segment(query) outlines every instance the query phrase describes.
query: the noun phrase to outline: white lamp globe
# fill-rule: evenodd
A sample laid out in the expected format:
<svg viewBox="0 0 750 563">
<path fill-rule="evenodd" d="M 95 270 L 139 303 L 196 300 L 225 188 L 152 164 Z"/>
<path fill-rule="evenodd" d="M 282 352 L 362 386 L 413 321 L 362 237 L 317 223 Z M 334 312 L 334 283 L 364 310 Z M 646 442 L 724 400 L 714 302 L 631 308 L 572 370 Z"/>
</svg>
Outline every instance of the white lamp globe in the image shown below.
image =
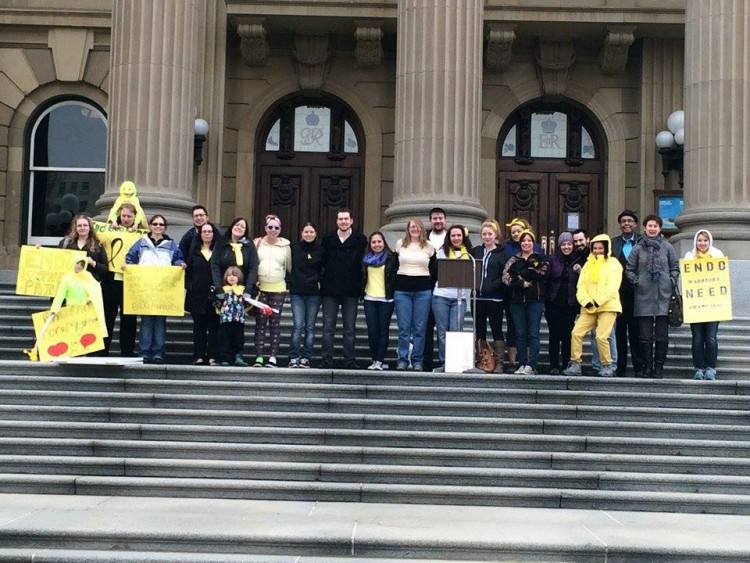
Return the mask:
<svg viewBox="0 0 750 563">
<path fill-rule="evenodd" d="M 678 110 L 669 115 L 667 122 L 667 126 L 670 132 L 674 134 L 680 129 L 684 128 L 685 120 L 684 111 Z"/>
<path fill-rule="evenodd" d="M 681 128 L 675 133 L 674 138 L 676 144 L 681 146 L 684 145 L 684 134 L 685 136 L 684 128 Z"/>
<path fill-rule="evenodd" d="M 205 136 L 209 130 L 209 125 L 207 121 L 201 118 L 197 118 L 194 122 L 194 135 L 201 135 Z"/>
<path fill-rule="evenodd" d="M 656 146 L 661 149 L 664 148 L 669 148 L 673 146 L 674 142 L 674 138 L 673 134 L 669 131 L 662 131 L 656 135 L 655 142 Z"/>
</svg>

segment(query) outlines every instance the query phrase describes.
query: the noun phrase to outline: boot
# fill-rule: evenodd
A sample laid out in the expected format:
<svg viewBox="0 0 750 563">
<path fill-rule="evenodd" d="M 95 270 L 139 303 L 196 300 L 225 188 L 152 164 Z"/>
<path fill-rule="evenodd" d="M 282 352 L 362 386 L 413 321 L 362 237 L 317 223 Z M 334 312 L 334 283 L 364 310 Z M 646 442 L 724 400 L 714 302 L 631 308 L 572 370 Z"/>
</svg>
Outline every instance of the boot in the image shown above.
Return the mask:
<svg viewBox="0 0 750 563">
<path fill-rule="evenodd" d="M 504 373 L 504 367 L 505 343 L 502 339 L 501 341 L 495 341 L 493 342 L 495 362 L 495 368 L 492 373 L 500 374 Z"/>
<path fill-rule="evenodd" d="M 654 366 L 653 377 L 659 379 L 663 377 L 663 369 L 667 354 L 668 348 L 668 342 L 662 341 L 658 341 L 655 343 L 654 362 Z"/>
<path fill-rule="evenodd" d="M 642 341 L 641 343 L 642 357 L 644 369 L 643 370 L 643 377 L 648 378 L 653 378 L 654 355 L 653 350 L 653 341 Z"/>
</svg>

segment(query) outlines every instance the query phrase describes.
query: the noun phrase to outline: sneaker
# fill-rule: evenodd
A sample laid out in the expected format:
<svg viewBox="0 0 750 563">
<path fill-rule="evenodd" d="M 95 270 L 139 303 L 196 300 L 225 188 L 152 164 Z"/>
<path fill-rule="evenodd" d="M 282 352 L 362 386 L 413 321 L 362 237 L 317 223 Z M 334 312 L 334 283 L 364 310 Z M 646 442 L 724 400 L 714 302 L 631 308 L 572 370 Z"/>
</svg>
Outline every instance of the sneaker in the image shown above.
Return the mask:
<svg viewBox="0 0 750 563">
<path fill-rule="evenodd" d="M 379 361 L 375 360 L 366 368 L 369 370 L 377 370 L 379 371 L 383 369 L 382 367 L 382 363 Z"/>
<path fill-rule="evenodd" d="M 209 359 L 209 366 L 217 366 L 221 364 L 217 361 L 218 360 L 213 359 Z"/>
<path fill-rule="evenodd" d="M 616 370 L 616 369 L 612 364 L 603 366 L 602 367 L 598 374 L 601 377 L 614 377 Z"/>
<path fill-rule="evenodd" d="M 194 365 L 203 365 L 205 362 L 206 361 L 202 358 L 197 358 L 191 363 Z"/>
<path fill-rule="evenodd" d="M 247 367 L 248 365 L 241 356 L 237 356 L 235 359 L 234 365 L 238 367 Z"/>
<path fill-rule="evenodd" d="M 228 363 L 230 362 L 225 361 L 221 362 L 221 366 L 226 367 L 227 367 L 231 364 Z"/>
<path fill-rule="evenodd" d="M 299 367 L 302 368 L 311 368 L 311 364 L 310 360 L 306 358 L 302 358 L 299 363 Z"/>
<path fill-rule="evenodd" d="M 560 375 L 561 373 L 560 369 L 556 368 L 551 368 L 550 371 L 550 375 Z"/>
<path fill-rule="evenodd" d="M 529 365 L 525 365 L 527 366 L 524 366 L 524 375 L 536 375 L 537 373 L 536 369 Z"/>
<path fill-rule="evenodd" d="M 519 365 L 517 369 L 515 370 L 514 374 L 519 375 L 525 375 L 526 373 L 526 367 L 528 366 L 523 365 Z"/>
<path fill-rule="evenodd" d="M 704 373 L 704 379 L 707 380 L 712 381 L 716 380 L 717 373 L 715 369 L 713 368 L 707 368 Z"/>
<path fill-rule="evenodd" d="M 257 356 L 254 362 L 254 367 L 263 367 L 264 365 L 264 361 L 262 356 Z"/>
<path fill-rule="evenodd" d="M 704 371 L 700 369 L 697 369 L 694 374 L 693 380 L 704 380 L 705 376 Z"/>
<path fill-rule="evenodd" d="M 413 371 L 420 371 L 418 372 L 424 371 L 423 369 L 423 365 L 418 363 L 413 365 L 412 367 Z"/>
<path fill-rule="evenodd" d="M 570 361 L 568 366 L 562 373 L 568 376 L 582 376 L 581 364 L 580 362 Z"/>
<path fill-rule="evenodd" d="M 300 367 L 300 363 L 298 359 L 296 358 L 292 358 L 294 359 L 290 359 L 288 366 L 290 368 L 298 368 Z"/>
<path fill-rule="evenodd" d="M 266 367 L 272 368 L 276 368 L 277 366 L 277 360 L 275 356 L 270 356 L 267 363 L 266 362 Z"/>
<path fill-rule="evenodd" d="M 159 357 L 155 357 L 154 359 L 153 357 L 152 363 L 155 364 L 159 365 L 163 364 L 163 358 Z"/>
<path fill-rule="evenodd" d="M 400 371 L 404 371 L 407 370 L 408 366 L 405 362 L 398 362 L 396 368 L 396 370 Z"/>
</svg>

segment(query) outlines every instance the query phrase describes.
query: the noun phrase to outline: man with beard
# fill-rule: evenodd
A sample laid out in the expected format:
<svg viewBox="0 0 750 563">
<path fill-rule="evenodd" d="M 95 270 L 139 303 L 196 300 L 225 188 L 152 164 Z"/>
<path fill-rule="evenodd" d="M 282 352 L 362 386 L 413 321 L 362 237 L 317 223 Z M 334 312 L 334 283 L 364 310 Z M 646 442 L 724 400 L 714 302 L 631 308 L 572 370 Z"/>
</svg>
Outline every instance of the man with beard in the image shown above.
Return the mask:
<svg viewBox="0 0 750 563">
<path fill-rule="evenodd" d="M 443 245 L 447 231 L 446 228 L 446 211 L 438 206 L 430 210 L 429 217 L 431 228 L 426 233 L 428 240 L 435 250 L 437 252 Z M 434 342 L 435 320 L 431 307 L 430 309 L 425 330 L 425 342 L 423 356 L 423 370 L 430 372 L 436 367 L 433 360 L 434 350 Z"/>
</svg>

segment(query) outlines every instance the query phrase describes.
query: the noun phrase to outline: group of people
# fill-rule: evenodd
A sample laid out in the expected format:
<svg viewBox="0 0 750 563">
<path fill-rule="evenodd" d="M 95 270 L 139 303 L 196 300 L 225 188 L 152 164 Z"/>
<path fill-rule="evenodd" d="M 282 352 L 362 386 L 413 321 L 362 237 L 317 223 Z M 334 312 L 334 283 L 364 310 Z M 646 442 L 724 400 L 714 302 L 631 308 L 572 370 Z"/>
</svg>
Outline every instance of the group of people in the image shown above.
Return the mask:
<svg viewBox="0 0 750 563">
<path fill-rule="evenodd" d="M 177 244 L 166 234 L 167 220 L 160 214 L 150 217 L 148 232 L 128 250 L 124 265 L 175 265 L 185 268 L 185 309 L 193 316 L 193 364 L 275 367 L 280 365 L 281 312 L 288 293 L 294 324 L 289 342 L 288 367 L 312 367 L 317 319 L 322 307 L 322 368 L 333 367 L 335 334 L 340 330 L 343 340 L 341 359 L 345 368 L 356 369 L 355 326 L 359 301 L 363 299 L 370 353 L 369 370 L 387 369 L 391 318 L 395 312 L 398 329 L 395 369 L 440 370 L 446 359 L 446 333 L 460 329 L 473 303 L 477 340 L 487 341 L 489 324 L 496 371 L 532 375 L 539 370 L 541 318 L 545 316 L 549 331 L 550 374 L 581 375 L 583 338 L 592 333 L 594 371 L 601 376 L 625 376 L 629 345 L 635 377 L 662 377 L 668 346 L 667 312 L 672 288 L 678 283 L 679 267 L 674 248 L 662 235 L 662 219 L 652 214 L 643 219 L 644 234 L 637 234 L 638 219 L 634 211 L 624 210 L 617 219 L 622 233 L 612 239 L 603 233 L 590 240 L 584 230 L 560 233 L 553 253 L 546 255 L 527 220 L 516 218 L 507 223 L 508 239 L 502 240 L 500 223 L 489 219 L 480 226 L 481 245 L 472 246 L 468 229 L 461 224 L 448 225 L 444 208 L 431 209 L 428 230 L 417 217 L 408 219 L 405 231 L 392 250 L 380 230 L 367 237 L 356 231 L 350 210 L 338 210 L 335 229 L 321 236 L 313 223 L 303 225 L 297 241 L 281 237 L 282 220 L 275 214 L 265 216 L 262 236 L 251 237 L 247 219 L 235 218 L 223 234 L 209 219 L 206 208 L 197 204 L 192 210 L 193 225 Z M 122 275 L 108 273 L 106 254 L 87 215 L 77 215 L 60 246 L 87 251 L 87 267 L 101 285 L 109 335 L 122 302 Z M 715 379 L 718 323 L 692 324 L 695 379 Z M 474 300 L 468 288 L 441 287 L 437 280 L 437 260 L 474 260 L 481 272 Z M 144 363 L 163 363 L 166 352 L 166 317 L 146 315 L 141 318 L 139 346 Z M 134 316 L 121 314 L 120 343 L 122 355 L 134 355 L 136 324 Z M 719 256 L 708 231 L 700 230 L 686 259 Z M 245 360 L 244 324 L 250 316 L 255 316 L 254 359 Z M 124 203 L 116 217 L 116 224 L 133 229 L 137 210 Z M 112 336 L 108 336 L 103 353 L 108 355 Z M 265 305 L 260 309 L 250 304 L 259 302 Z"/>
</svg>

